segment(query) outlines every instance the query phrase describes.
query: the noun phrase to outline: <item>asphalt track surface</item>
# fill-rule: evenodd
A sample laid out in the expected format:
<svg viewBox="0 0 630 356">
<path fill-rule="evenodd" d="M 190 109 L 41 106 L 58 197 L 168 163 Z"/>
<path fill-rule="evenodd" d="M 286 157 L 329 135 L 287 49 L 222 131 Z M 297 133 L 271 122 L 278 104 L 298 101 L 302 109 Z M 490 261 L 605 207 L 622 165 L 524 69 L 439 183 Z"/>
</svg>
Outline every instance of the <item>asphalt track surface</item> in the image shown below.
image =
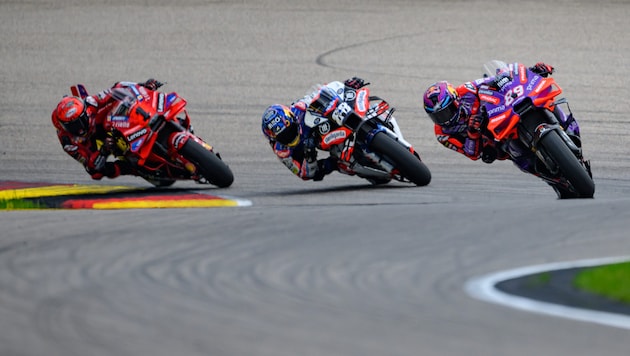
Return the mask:
<svg viewBox="0 0 630 356">
<path fill-rule="evenodd" d="M 473 298 L 464 290 L 467 282 L 487 274 L 545 263 L 629 255 L 628 107 L 629 1 L 448 1 L 295 1 L 107 0 L 96 3 L 73 0 L 0 1 L 0 180 L 92 184 L 87 174 L 60 149 L 49 120 L 51 110 L 70 85 L 81 82 L 94 92 L 117 81 L 157 78 L 188 99 L 196 131 L 216 147 L 235 174 L 235 184 L 226 190 L 180 182 L 174 187 L 233 196 L 252 201 L 252 206 L 202 209 L 63 210 L 0 212 L 0 355 L 533 355 L 628 354 L 628 329 L 527 312 Z M 473 162 L 436 144 L 431 124 L 419 106 L 421 94 L 433 81 L 444 79 L 458 83 L 481 76 L 482 63 L 493 58 L 532 64 L 541 59 L 557 67 L 556 77 L 581 125 L 585 154 L 591 159 L 596 185 L 595 199 L 560 201 L 543 182 L 519 172 L 508 161 L 489 165 Z M 288 103 L 304 94 L 312 84 L 356 75 L 370 80 L 373 93 L 390 100 L 407 140 L 414 144 L 434 175 L 428 187 L 412 187 L 399 183 L 375 188 L 356 178 L 333 174 L 321 182 L 301 182 L 274 158 L 260 134 L 260 117 L 267 104 Z M 140 179 L 126 177 L 97 183 L 147 187 Z"/>
</svg>

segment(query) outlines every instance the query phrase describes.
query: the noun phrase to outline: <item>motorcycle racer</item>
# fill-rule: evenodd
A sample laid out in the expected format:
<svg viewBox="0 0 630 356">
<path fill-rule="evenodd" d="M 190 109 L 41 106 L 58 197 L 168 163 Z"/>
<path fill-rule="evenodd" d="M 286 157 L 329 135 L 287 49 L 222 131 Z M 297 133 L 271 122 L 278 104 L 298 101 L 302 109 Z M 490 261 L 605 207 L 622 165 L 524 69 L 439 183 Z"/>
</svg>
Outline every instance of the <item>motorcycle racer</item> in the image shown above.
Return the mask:
<svg viewBox="0 0 630 356">
<path fill-rule="evenodd" d="M 495 147 L 494 142 L 483 135 L 483 130 L 487 124 L 488 115 L 484 108 L 480 107 L 479 88 L 482 84 L 496 86 L 501 85 L 501 76 L 484 78 L 464 83 L 456 88 L 446 81 L 440 81 L 430 85 L 423 95 L 423 102 L 424 110 L 435 124 L 434 129 L 437 140 L 444 146 L 464 155 L 472 160 L 480 159 L 486 163 L 491 163 L 497 159 L 502 160 L 508 159 L 509 155 Z M 577 121 L 570 115 L 560 114 L 560 123 L 570 137 L 579 145 L 579 127 Z M 532 152 L 522 151 L 522 159 L 512 160 L 523 171 L 535 174 L 531 165 Z M 544 77 L 551 75 L 554 71 L 554 67 L 539 61 L 530 70 Z"/>
<path fill-rule="evenodd" d="M 128 82 L 117 82 L 110 88 L 104 90 L 95 95 L 87 96 L 83 99 L 76 96 L 64 96 L 53 111 L 51 115 L 52 124 L 55 128 L 60 143 L 66 153 L 83 165 L 87 172 L 95 180 L 99 180 L 104 177 L 115 178 L 121 175 L 129 175 L 134 173 L 126 162 L 117 160 L 113 162 L 106 161 L 114 145 L 112 138 L 107 135 L 104 126 L 112 101 L 112 89 L 128 87 L 136 83 Z M 142 87 L 152 90 L 157 90 L 163 84 L 154 79 L 150 79 L 143 83 L 139 83 Z"/>
<path fill-rule="evenodd" d="M 273 104 L 266 109 L 262 117 L 262 133 L 268 140 L 273 151 L 281 162 L 294 174 L 303 180 L 321 181 L 327 175 L 335 171 L 344 171 L 343 163 L 333 156 L 323 159 L 317 159 L 317 142 L 312 134 L 311 129 L 303 122 L 310 105 L 323 88 L 334 91 L 338 96 L 343 97 L 345 92 L 348 97 L 357 90 L 369 84 L 359 77 L 353 77 L 342 82 L 336 81 L 328 83 L 288 106 L 277 104 Z M 402 134 L 394 118 L 389 116 L 386 124 L 402 138 Z M 333 112 L 339 103 L 338 101 L 333 103 L 326 110 L 327 115 Z"/>
</svg>

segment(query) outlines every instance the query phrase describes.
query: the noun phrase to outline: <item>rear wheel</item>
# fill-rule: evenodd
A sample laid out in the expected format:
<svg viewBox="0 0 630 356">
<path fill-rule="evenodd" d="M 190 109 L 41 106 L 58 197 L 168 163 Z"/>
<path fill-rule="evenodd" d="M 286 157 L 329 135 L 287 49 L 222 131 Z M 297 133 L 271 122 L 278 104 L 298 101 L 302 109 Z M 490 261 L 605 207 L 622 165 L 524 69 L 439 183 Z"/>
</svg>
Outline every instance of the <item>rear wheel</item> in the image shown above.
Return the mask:
<svg viewBox="0 0 630 356">
<path fill-rule="evenodd" d="M 405 147 L 384 132 L 380 132 L 375 135 L 372 140 L 369 148 L 381 155 L 395 166 L 403 176 L 418 186 L 424 186 L 429 184 L 431 180 L 431 173 L 425 164 Z"/>
<path fill-rule="evenodd" d="M 208 150 L 192 139 L 189 139 L 180 150 L 180 154 L 189 161 L 193 162 L 204 178 L 212 184 L 222 188 L 230 186 L 233 182 L 234 178 L 231 170 L 215 153 Z"/>
<path fill-rule="evenodd" d="M 595 189 L 594 183 L 586 168 L 580 163 L 578 159 L 564 142 L 557 132 L 553 131 L 540 138 L 538 145 L 544 149 L 552 160 L 555 162 L 562 174 L 569 182 L 575 191 L 576 197 L 583 198 L 593 198 Z M 563 194 L 559 194 L 560 198 L 567 198 L 572 197 L 569 192 L 563 191 Z"/>
</svg>

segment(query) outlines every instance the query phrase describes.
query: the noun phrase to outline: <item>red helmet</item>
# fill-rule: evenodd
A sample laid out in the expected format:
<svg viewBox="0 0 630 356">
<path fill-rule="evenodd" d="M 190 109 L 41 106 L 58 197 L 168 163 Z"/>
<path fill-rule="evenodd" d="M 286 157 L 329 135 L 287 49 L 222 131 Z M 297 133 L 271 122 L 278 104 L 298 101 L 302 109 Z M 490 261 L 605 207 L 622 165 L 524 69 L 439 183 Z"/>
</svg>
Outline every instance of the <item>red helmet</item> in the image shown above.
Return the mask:
<svg viewBox="0 0 630 356">
<path fill-rule="evenodd" d="M 76 136 L 84 136 L 88 134 L 89 130 L 89 116 L 87 115 L 85 102 L 77 97 L 65 97 L 58 103 L 56 110 L 56 116 L 59 123 L 64 130 Z"/>
</svg>

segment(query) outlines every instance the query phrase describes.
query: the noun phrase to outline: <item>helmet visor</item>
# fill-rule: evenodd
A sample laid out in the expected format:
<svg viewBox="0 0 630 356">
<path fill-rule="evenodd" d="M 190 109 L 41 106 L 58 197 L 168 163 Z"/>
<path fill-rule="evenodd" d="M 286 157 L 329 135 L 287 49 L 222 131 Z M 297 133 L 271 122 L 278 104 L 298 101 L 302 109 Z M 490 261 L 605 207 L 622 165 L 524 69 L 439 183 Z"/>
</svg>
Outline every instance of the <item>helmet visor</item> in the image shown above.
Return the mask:
<svg viewBox="0 0 630 356">
<path fill-rule="evenodd" d="M 451 101 L 451 103 L 445 107 L 435 112 L 429 112 L 428 114 L 431 119 L 435 123 L 439 125 L 447 125 L 451 124 L 456 121 L 459 117 L 459 109 L 456 104 L 455 101 Z"/>
<path fill-rule="evenodd" d="M 68 122 L 60 122 L 66 131 L 74 135 L 79 136 L 84 136 L 88 131 L 88 127 L 89 119 L 85 110 L 78 118 L 72 121 Z"/>
<path fill-rule="evenodd" d="M 276 141 L 286 146 L 293 147 L 297 145 L 299 141 L 298 129 L 296 124 L 290 124 L 280 132 L 276 135 Z"/>
</svg>

